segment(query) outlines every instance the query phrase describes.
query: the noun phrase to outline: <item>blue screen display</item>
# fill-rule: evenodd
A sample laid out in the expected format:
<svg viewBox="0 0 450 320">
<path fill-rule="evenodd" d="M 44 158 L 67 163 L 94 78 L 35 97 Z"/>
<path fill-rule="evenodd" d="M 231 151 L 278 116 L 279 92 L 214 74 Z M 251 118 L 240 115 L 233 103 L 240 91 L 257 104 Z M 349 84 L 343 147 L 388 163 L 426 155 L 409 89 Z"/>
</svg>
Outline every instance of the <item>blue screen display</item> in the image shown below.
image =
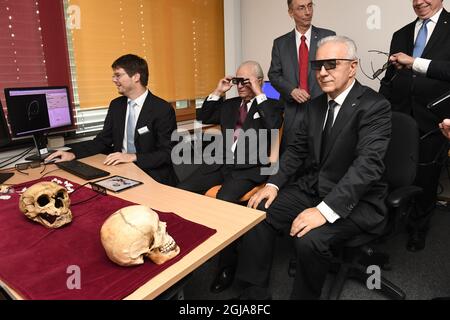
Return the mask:
<svg viewBox="0 0 450 320">
<path fill-rule="evenodd" d="M 279 100 L 280 96 L 280 93 L 271 85 L 270 81 L 264 81 L 264 83 L 262 89 L 268 98 Z"/>
</svg>

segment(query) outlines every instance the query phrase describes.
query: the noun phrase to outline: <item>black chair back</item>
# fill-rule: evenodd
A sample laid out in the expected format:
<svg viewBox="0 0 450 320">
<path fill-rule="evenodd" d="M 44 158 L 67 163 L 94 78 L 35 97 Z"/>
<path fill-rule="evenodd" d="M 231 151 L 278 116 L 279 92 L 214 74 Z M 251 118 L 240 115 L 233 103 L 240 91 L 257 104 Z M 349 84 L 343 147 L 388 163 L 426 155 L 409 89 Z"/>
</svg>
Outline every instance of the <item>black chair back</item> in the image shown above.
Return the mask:
<svg viewBox="0 0 450 320">
<path fill-rule="evenodd" d="M 392 130 L 390 143 L 385 158 L 385 165 L 386 169 L 385 174 L 390 190 L 411 185 L 415 179 L 418 160 L 419 138 L 419 131 L 415 120 L 408 115 L 398 112 L 392 112 Z"/>
<path fill-rule="evenodd" d="M 398 112 L 392 112 L 392 127 L 390 143 L 384 159 L 385 167 L 385 173 L 384 175 L 389 187 L 389 195 L 386 201 L 389 209 L 388 215 L 383 236 L 386 236 L 396 230 L 399 222 L 403 217 L 404 212 L 397 210 L 391 210 L 392 205 L 391 202 L 400 201 L 404 196 L 403 192 L 392 194 L 392 191 L 411 186 L 415 178 L 418 161 L 419 133 L 417 125 L 414 119 L 408 115 Z M 363 233 L 344 242 L 344 247 L 358 247 L 380 237 L 379 235 L 368 233 Z M 393 200 L 390 198 L 394 195 Z"/>
</svg>

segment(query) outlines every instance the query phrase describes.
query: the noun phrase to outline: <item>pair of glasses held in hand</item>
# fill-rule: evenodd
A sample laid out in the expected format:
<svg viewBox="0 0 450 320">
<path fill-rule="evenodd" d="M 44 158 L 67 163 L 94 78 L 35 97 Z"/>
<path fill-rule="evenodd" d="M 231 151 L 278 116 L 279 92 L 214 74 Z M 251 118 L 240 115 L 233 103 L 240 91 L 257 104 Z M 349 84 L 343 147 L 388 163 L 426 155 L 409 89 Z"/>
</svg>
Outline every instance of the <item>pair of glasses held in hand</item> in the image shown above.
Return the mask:
<svg viewBox="0 0 450 320">
<path fill-rule="evenodd" d="M 389 54 L 385 52 L 377 50 L 370 50 L 367 52 L 381 54 L 386 55 L 388 59 L 382 66 L 382 67 L 376 70 L 375 69 L 373 65 L 373 62 L 371 62 L 372 76 L 370 76 L 364 71 L 362 67 L 361 60 L 360 61 L 360 68 L 362 73 L 368 78 L 372 80 L 373 80 L 377 79 L 381 81 L 378 77 L 387 69 L 392 65 L 392 63 L 389 59 Z M 391 79 L 387 81 L 390 82 L 395 78 L 397 74 L 395 73 Z"/>
</svg>

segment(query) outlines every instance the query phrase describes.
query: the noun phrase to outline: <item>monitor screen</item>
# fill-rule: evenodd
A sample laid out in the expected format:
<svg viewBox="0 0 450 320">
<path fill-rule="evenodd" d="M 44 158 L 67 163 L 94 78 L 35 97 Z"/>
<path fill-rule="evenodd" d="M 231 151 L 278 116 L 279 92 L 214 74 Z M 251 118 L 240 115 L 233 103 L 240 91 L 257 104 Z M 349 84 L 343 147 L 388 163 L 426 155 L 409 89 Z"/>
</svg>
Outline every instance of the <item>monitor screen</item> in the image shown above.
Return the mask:
<svg viewBox="0 0 450 320">
<path fill-rule="evenodd" d="M 8 113 L 8 119 L 12 133 L 15 137 L 19 137 L 44 133 L 57 128 L 70 128 L 73 124 L 68 88 L 62 85 L 61 87 L 46 87 L 24 88 L 9 88 L 5 89 L 5 95 Z"/>
<path fill-rule="evenodd" d="M 271 85 L 270 81 L 264 81 L 263 88 L 262 88 L 267 97 L 270 98 L 278 100 L 280 99 L 280 93 Z"/>
<path fill-rule="evenodd" d="M 2 105 L 0 100 L 0 147 L 4 146 L 10 143 L 10 137 L 9 130 L 4 117 L 4 113 Z"/>
</svg>

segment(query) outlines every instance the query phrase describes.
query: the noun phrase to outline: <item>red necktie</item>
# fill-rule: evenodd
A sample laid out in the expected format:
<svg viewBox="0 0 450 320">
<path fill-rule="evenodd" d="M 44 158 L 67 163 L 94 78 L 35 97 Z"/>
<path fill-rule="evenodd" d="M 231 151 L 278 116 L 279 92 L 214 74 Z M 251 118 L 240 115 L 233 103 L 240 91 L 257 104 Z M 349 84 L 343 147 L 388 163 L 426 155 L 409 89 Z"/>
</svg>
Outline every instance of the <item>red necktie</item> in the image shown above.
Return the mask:
<svg viewBox="0 0 450 320">
<path fill-rule="evenodd" d="M 306 38 L 303 34 L 301 37 L 301 42 L 299 48 L 299 89 L 303 89 L 309 93 L 308 84 L 308 58 L 309 54 L 308 49 L 306 42 Z"/>
<path fill-rule="evenodd" d="M 247 116 L 248 111 L 247 108 L 247 102 L 243 100 L 239 108 L 239 113 L 237 121 L 235 127 L 234 136 L 234 140 L 236 141 L 238 137 L 238 129 L 242 129 L 244 123 Z"/>
</svg>

